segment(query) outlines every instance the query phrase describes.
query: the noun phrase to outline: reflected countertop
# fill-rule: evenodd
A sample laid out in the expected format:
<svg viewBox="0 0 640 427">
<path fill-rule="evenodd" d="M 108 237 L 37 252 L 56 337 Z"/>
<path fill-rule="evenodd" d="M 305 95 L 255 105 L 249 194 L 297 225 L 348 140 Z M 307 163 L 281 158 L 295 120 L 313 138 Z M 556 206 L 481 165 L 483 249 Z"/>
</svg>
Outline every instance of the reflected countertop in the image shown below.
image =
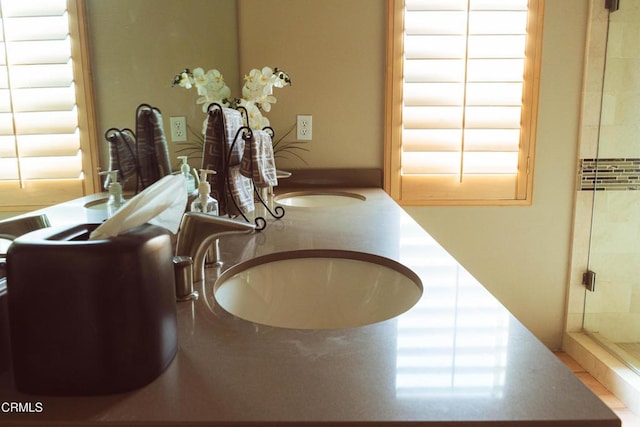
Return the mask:
<svg viewBox="0 0 640 427">
<path fill-rule="evenodd" d="M 529 426 L 620 426 L 618 418 L 498 301 L 382 190 L 370 188 L 341 189 L 366 196 L 363 202 L 327 207 L 286 207 L 286 215 L 281 220 L 269 220 L 265 231 L 248 235 L 224 236 L 219 240 L 223 267 L 207 269 L 205 282 L 199 284 L 200 297 L 196 302 L 178 303 L 179 353 L 165 372 L 152 383 L 136 391 L 100 397 L 56 398 L 21 394 L 13 390 L 8 373 L 0 377 L 1 402 L 41 402 L 43 411 L 28 413 L 0 413 L 0 425 L 4 421 L 165 423 L 179 425 L 185 422 L 220 423 L 296 422 L 377 423 L 419 422 L 429 425 L 517 425 L 522 422 Z M 218 274 L 233 265 L 256 256 L 299 249 L 336 249 L 366 252 L 392 259 L 412 269 L 422 279 L 423 295 L 413 308 L 393 319 L 363 327 L 331 330 L 294 330 L 255 324 L 232 316 L 217 305 L 211 293 Z M 52 226 L 103 220 L 83 206 L 97 195 L 47 209 Z"/>
</svg>

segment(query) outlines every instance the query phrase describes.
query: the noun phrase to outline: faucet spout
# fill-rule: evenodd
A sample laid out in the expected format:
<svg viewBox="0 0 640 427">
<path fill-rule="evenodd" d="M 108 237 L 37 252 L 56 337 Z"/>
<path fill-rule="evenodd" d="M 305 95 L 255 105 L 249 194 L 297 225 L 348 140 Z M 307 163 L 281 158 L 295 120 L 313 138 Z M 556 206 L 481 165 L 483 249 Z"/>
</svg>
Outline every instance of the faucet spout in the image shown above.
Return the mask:
<svg viewBox="0 0 640 427">
<path fill-rule="evenodd" d="M 208 247 L 219 237 L 223 235 L 242 233 L 249 233 L 255 230 L 254 224 L 217 216 L 193 212 L 188 212 L 183 215 L 178 233 L 176 247 L 176 256 L 189 256 L 193 259 L 194 277 L 194 282 L 198 282 L 205 279 L 205 257 Z"/>
</svg>

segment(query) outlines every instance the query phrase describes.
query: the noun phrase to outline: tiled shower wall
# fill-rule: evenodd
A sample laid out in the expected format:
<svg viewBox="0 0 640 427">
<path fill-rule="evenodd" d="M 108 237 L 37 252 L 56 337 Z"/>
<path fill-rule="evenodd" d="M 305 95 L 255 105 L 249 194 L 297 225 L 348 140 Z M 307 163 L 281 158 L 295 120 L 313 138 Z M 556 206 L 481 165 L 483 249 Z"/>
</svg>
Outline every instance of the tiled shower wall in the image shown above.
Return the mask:
<svg viewBox="0 0 640 427">
<path fill-rule="evenodd" d="M 638 243 L 640 236 L 640 191 L 610 191 L 604 190 L 595 194 L 591 249 L 589 268 L 596 273 L 596 292 L 588 292 L 585 308 L 585 328 L 591 332 L 598 332 L 610 341 L 617 343 L 628 342 L 640 342 L 640 247 Z"/>
<path fill-rule="evenodd" d="M 598 159 L 580 159 L 580 190 L 583 191 L 635 191 L 640 190 L 640 158 L 629 158 L 611 159 L 602 158 Z M 639 113 L 639 123 L 640 121 L 640 111 Z"/>
<path fill-rule="evenodd" d="M 567 331 L 579 331 L 582 326 L 582 313 L 586 310 L 585 324 L 617 341 L 637 341 L 640 337 L 640 230 L 640 79 L 640 44 L 636 42 L 640 37 L 640 2 L 631 1 L 621 2 L 621 10 L 611 15 L 608 45 L 607 76 L 603 91 L 602 86 L 605 49 L 607 14 L 602 5 L 603 1 L 593 0 L 589 47 L 587 51 L 578 188 L 575 216 L 572 269 L 569 298 Z M 581 285 L 582 274 L 588 267 L 597 273 L 596 293 L 587 293 L 585 304 L 585 291 Z"/>
</svg>

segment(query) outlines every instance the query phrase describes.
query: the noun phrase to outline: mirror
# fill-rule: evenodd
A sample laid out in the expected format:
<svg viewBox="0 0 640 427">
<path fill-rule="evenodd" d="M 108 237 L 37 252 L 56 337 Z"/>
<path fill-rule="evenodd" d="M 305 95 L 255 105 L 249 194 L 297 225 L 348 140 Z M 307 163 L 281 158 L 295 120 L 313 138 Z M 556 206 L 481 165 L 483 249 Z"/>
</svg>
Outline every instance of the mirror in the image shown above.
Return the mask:
<svg viewBox="0 0 640 427">
<path fill-rule="evenodd" d="M 385 0 L 86 0 L 90 49 L 93 69 L 101 162 L 104 167 L 108 158 L 107 147 L 101 134 L 110 127 L 133 127 L 135 107 L 144 102 L 162 109 L 166 132 L 170 116 L 186 116 L 188 126 L 200 132 L 204 116 L 194 91 L 171 86 L 174 75 L 188 67 L 217 68 L 234 94 L 239 92 L 245 74 L 253 68 L 276 67 L 286 70 L 291 76 L 293 85 L 273 93 L 278 101 L 267 115 L 278 139 L 294 126 L 297 114 L 312 114 L 315 128 L 304 163 L 296 159 L 279 162 L 279 168 L 286 170 L 305 168 L 383 168 L 385 37 Z M 172 165 L 177 168 L 176 150 L 181 145 L 169 142 Z M 294 131 L 286 140 L 296 139 Z M 300 16 L 311 17 L 301 21 Z"/>
<path fill-rule="evenodd" d="M 108 168 L 108 149 L 102 134 L 108 127 L 134 128 L 136 107 L 143 102 L 161 108 L 166 131 L 170 116 L 186 116 L 189 126 L 199 131 L 204 116 L 200 106 L 195 104 L 196 92 L 172 86 L 172 77 L 186 67 L 207 66 L 218 68 L 224 75 L 226 83 L 235 93 L 240 86 L 241 76 L 238 67 L 238 49 L 236 0 L 86 0 L 87 18 L 96 105 L 101 165 L 103 169 Z M 176 154 L 172 152 L 170 156 L 172 164 L 176 163 Z"/>
</svg>

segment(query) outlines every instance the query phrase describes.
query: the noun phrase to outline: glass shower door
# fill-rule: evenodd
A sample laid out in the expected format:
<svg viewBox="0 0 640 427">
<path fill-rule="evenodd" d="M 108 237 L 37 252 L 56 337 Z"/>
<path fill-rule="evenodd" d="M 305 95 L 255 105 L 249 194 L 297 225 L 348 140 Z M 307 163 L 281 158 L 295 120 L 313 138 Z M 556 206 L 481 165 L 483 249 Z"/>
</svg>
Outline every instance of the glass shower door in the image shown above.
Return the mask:
<svg viewBox="0 0 640 427">
<path fill-rule="evenodd" d="M 609 23 L 598 144 L 598 155 L 596 159 L 584 159 L 583 169 L 593 174 L 594 186 L 592 224 L 589 258 L 589 270 L 595 272 L 595 291 L 587 291 L 583 327 L 585 331 L 640 374 L 640 71 L 640 29 L 637 24 L 640 20 L 640 1 L 620 1 L 620 10 L 609 14 Z"/>
</svg>

